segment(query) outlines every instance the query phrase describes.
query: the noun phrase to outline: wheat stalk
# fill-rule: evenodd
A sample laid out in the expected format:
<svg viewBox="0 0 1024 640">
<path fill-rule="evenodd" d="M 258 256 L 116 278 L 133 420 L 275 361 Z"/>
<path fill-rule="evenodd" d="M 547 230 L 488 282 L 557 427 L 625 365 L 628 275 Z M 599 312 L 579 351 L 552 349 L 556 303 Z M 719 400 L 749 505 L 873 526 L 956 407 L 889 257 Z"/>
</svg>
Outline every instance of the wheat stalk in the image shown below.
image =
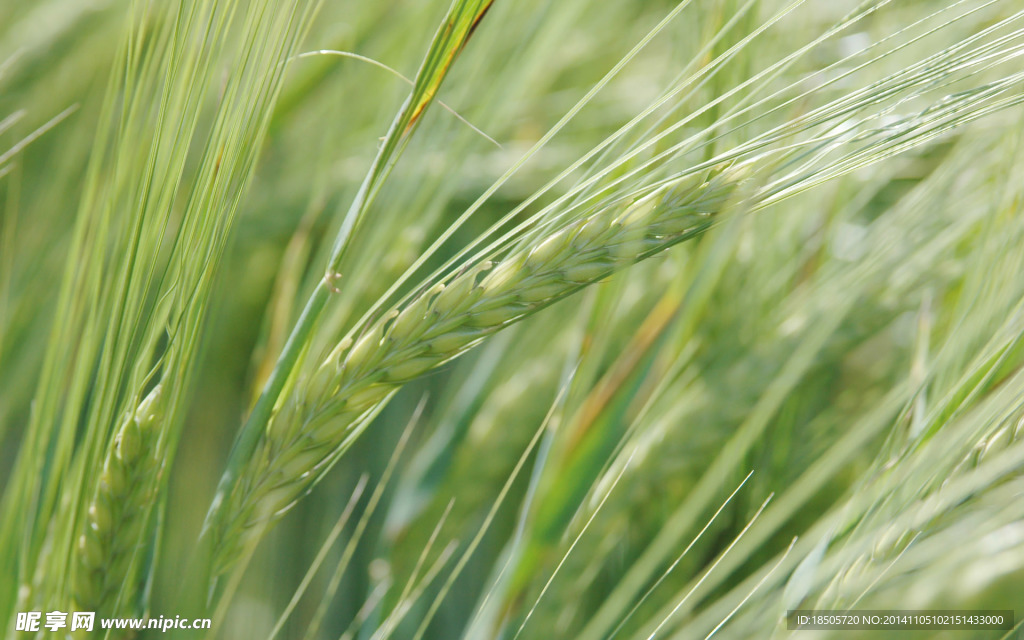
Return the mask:
<svg viewBox="0 0 1024 640">
<path fill-rule="evenodd" d="M 127 584 L 131 584 L 132 564 L 140 541 L 144 535 L 149 512 L 158 484 L 158 458 L 155 446 L 162 412 L 160 406 L 162 387 L 158 384 L 123 421 L 107 454 L 92 498 L 87 508 L 83 530 L 77 541 L 73 581 L 75 603 L 79 610 L 113 613 L 120 590 Z"/>
<path fill-rule="evenodd" d="M 649 194 L 626 205 L 609 207 L 570 223 L 550 235 L 495 262 L 485 261 L 460 272 L 446 284 L 438 283 L 415 296 L 408 304 L 383 316 L 355 338 L 345 338 L 275 414 L 260 441 L 255 455 L 244 469 L 234 490 L 226 498 L 225 521 L 220 527 L 213 564 L 215 575 L 225 572 L 239 556 L 241 551 L 308 490 L 367 423 L 367 416 L 403 384 L 466 351 L 487 336 L 616 271 L 706 230 L 740 183 L 747 170 L 736 165 L 670 181 Z"/>
</svg>

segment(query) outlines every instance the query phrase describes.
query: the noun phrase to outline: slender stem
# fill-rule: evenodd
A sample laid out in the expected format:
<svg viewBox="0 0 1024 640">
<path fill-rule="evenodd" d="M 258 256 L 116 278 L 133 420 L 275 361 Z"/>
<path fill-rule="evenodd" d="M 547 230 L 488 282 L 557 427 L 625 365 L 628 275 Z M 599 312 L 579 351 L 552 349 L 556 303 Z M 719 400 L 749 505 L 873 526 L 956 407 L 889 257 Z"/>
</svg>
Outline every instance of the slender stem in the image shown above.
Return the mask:
<svg viewBox="0 0 1024 640">
<path fill-rule="evenodd" d="M 325 276 L 317 285 L 307 302 L 280 355 L 251 413 L 237 436 L 230 453 L 226 468 L 221 478 L 205 519 L 196 552 L 193 556 L 189 580 L 184 583 L 193 587 L 185 591 L 198 597 L 186 597 L 189 610 L 203 616 L 211 608 L 216 599 L 211 565 L 217 545 L 216 525 L 221 516 L 223 506 L 233 491 L 240 475 L 240 471 L 252 456 L 266 425 L 270 419 L 274 406 L 295 366 L 330 296 L 333 286 L 329 281 L 329 276 Z"/>
<path fill-rule="evenodd" d="M 266 383 L 250 414 L 235 439 L 225 469 L 205 518 L 192 570 L 204 573 L 198 583 L 213 588 L 212 561 L 218 543 L 216 529 L 225 503 L 235 489 L 241 471 L 251 458 L 272 416 L 274 407 L 296 366 L 333 291 L 337 290 L 334 285 L 345 250 L 359 221 L 373 199 L 380 181 L 389 171 L 391 164 L 387 156 L 394 153 L 395 147 L 389 143 L 395 137 L 401 135 L 398 124 L 410 103 L 408 98 L 392 124 L 342 223 L 333 245 L 324 277 L 318 282 L 290 334 Z M 208 592 L 201 603 L 195 603 L 204 611 L 214 603 L 215 589 Z"/>
<path fill-rule="evenodd" d="M 452 10 L 457 13 L 466 7 L 458 3 L 453 5 L 448 17 L 439 29 L 418 75 L 413 90 L 395 116 L 359 189 L 343 220 L 333 244 L 324 276 L 313 291 L 287 341 L 251 413 L 236 437 L 228 461 L 205 519 L 195 559 L 201 564 L 197 569 L 206 573 L 201 584 L 212 586 L 212 569 L 207 561 L 216 554 L 216 529 L 224 504 L 235 490 L 241 471 L 253 455 L 272 416 L 273 409 L 294 371 L 330 296 L 347 250 L 354 234 L 382 184 L 401 155 L 419 116 L 431 102 L 452 61 L 492 2 L 486 2 L 482 12 L 478 7 L 474 12 L 473 19 L 458 48 L 448 51 L 448 62 L 435 77 L 425 73 L 428 63 L 439 47 L 449 46 L 444 39 L 451 27 Z M 425 80 L 432 92 L 418 94 L 417 90 Z M 204 607 L 212 604 L 213 592 L 204 597 Z"/>
<path fill-rule="evenodd" d="M 358 223 L 373 200 L 379 187 L 390 171 L 391 167 L 399 154 L 395 153 L 394 141 L 401 136 L 399 125 L 411 103 L 411 95 L 405 101 L 393 120 L 368 172 L 365 177 L 344 219 L 333 244 L 329 260 L 328 273 L 335 273 L 340 269 L 345 250 Z"/>
<path fill-rule="evenodd" d="M 213 501 L 204 523 L 203 534 L 211 527 L 224 500 L 232 491 L 240 470 L 252 455 L 266 424 L 269 422 L 274 406 L 295 366 L 330 296 L 332 286 L 326 277 L 319 282 L 308 300 L 279 357 L 277 362 L 247 420 L 238 435 L 231 450 L 225 471 L 221 478 Z"/>
<path fill-rule="evenodd" d="M 372 186 L 385 160 L 383 156 L 388 145 L 383 145 L 364 179 L 335 239 L 329 260 L 328 270 L 309 298 L 248 418 L 236 437 L 227 464 L 204 522 L 203 535 L 213 526 L 224 500 L 233 490 L 241 469 L 252 456 L 260 437 L 269 421 L 274 407 L 288 379 L 291 375 L 331 294 L 343 254 L 359 219 L 369 204 Z M 388 132 L 388 138 L 396 135 L 398 115 Z"/>
</svg>

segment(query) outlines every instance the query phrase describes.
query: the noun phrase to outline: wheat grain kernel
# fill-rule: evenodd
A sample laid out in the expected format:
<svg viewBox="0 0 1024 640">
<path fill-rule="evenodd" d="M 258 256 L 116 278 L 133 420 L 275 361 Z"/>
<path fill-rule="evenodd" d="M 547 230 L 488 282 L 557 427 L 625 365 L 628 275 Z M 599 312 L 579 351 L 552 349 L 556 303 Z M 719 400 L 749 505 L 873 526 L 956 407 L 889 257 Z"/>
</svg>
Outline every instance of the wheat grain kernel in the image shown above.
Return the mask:
<svg viewBox="0 0 1024 640">
<path fill-rule="evenodd" d="M 614 269 L 616 263 L 606 260 L 593 263 L 586 263 L 566 268 L 561 271 L 566 281 L 576 284 L 585 284 L 594 281 L 607 274 Z"/>
<path fill-rule="evenodd" d="M 381 350 L 379 349 L 381 342 L 381 329 L 380 325 L 375 325 L 356 341 L 349 353 L 345 363 L 345 368 L 351 371 L 358 371 L 372 367 L 377 360 Z"/>
<path fill-rule="evenodd" d="M 93 569 L 102 567 L 105 560 L 105 555 L 103 551 L 103 545 L 99 538 L 99 534 L 94 527 L 90 526 L 80 538 L 79 543 L 79 547 L 83 563 L 88 567 Z"/>
<path fill-rule="evenodd" d="M 528 287 L 521 292 L 519 296 L 522 301 L 526 303 L 534 303 L 544 301 L 555 297 L 564 292 L 566 286 L 564 281 L 560 280 L 559 281 L 546 283 Z"/>
<path fill-rule="evenodd" d="M 390 385 L 380 384 L 374 384 L 355 391 L 348 396 L 346 406 L 352 410 L 359 411 L 367 409 L 373 406 L 384 398 L 394 388 Z"/>
<path fill-rule="evenodd" d="M 453 315 L 463 313 L 479 300 L 483 293 L 483 289 L 475 284 L 476 273 L 468 272 L 457 277 L 449 283 L 443 291 L 439 293 L 433 304 L 433 308 L 443 315 Z"/>
<path fill-rule="evenodd" d="M 89 516 L 92 521 L 91 526 L 95 528 L 99 531 L 107 531 L 111 529 L 113 525 L 113 517 L 105 499 L 100 499 L 90 505 L 88 512 Z"/>
<path fill-rule="evenodd" d="M 387 334 L 396 342 L 403 343 L 417 339 L 427 328 L 429 323 L 424 322 L 435 298 L 442 293 L 445 287 L 441 282 L 416 297 L 405 309 L 401 311 L 392 323 Z"/>
<path fill-rule="evenodd" d="M 437 364 L 438 360 L 436 357 L 420 357 L 403 361 L 389 368 L 385 372 L 385 379 L 390 382 L 402 382 L 418 376 L 425 372 Z"/>
<path fill-rule="evenodd" d="M 142 445 L 139 424 L 135 421 L 131 419 L 122 431 L 118 439 L 117 448 L 117 454 L 125 464 L 129 464 L 135 461 L 140 454 Z"/>
<path fill-rule="evenodd" d="M 100 478 L 101 487 L 113 494 L 120 494 L 124 492 L 127 485 L 127 481 L 124 470 L 119 460 L 113 457 L 109 457 Z"/>
<path fill-rule="evenodd" d="M 481 328 L 486 328 L 500 325 L 518 316 L 525 311 L 523 305 L 513 303 L 491 309 L 483 310 L 474 313 L 465 319 L 466 326 Z"/>
<path fill-rule="evenodd" d="M 495 267 L 484 279 L 481 284 L 484 293 L 489 296 L 498 294 L 508 287 L 512 286 L 519 281 L 522 276 L 522 271 L 523 265 L 521 260 L 517 259 L 509 259 L 503 261 Z"/>
<path fill-rule="evenodd" d="M 449 354 L 481 336 L 483 332 L 474 328 L 462 328 L 433 337 L 429 344 L 429 351 L 436 354 Z"/>
<path fill-rule="evenodd" d="M 564 250 L 567 243 L 568 234 L 564 232 L 560 232 L 551 236 L 540 244 L 529 253 L 526 262 L 526 268 L 531 271 L 536 271 L 549 263 L 560 255 Z"/>
</svg>

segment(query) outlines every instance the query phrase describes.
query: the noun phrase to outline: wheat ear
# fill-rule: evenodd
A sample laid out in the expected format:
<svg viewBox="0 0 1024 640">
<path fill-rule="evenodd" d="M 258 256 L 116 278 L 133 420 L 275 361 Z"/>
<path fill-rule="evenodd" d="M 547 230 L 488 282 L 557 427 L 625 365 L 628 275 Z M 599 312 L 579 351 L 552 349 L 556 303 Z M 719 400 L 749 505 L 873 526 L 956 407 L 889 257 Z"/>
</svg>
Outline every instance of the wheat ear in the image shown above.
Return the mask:
<svg viewBox="0 0 1024 640">
<path fill-rule="evenodd" d="M 161 386 L 157 385 L 123 421 L 107 454 L 94 492 L 86 512 L 83 531 L 78 540 L 74 573 L 74 601 L 79 610 L 112 613 L 119 592 L 124 584 L 132 579 L 132 565 L 136 550 L 144 533 L 150 507 L 155 496 L 159 468 L 155 447 L 161 415 L 160 407 Z"/>
<path fill-rule="evenodd" d="M 516 250 L 497 262 L 483 262 L 458 274 L 446 284 L 437 284 L 370 326 L 354 340 L 345 339 L 277 410 L 226 503 L 226 520 L 221 525 L 213 560 L 214 574 L 226 572 L 253 538 L 316 482 L 324 470 L 367 422 L 366 417 L 400 385 L 463 353 L 485 337 L 622 268 L 704 231 L 738 186 L 743 170 L 734 167 L 678 179 L 627 205 L 607 208 L 572 222 L 528 248 Z"/>
</svg>

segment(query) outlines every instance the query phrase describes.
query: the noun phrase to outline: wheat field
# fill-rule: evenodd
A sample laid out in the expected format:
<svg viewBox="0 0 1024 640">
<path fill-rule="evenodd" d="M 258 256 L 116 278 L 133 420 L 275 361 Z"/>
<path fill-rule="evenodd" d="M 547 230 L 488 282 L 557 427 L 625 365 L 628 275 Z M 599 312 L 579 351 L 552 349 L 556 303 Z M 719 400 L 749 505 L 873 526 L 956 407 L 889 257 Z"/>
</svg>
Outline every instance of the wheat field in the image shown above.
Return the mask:
<svg viewBox="0 0 1024 640">
<path fill-rule="evenodd" d="M 1016 0 L 338 0 L 5 0 L 0 3 L 0 566 L 0 637 L 394 639 L 1017 638 L 1024 615 L 1024 10 Z M 996 629 L 791 629 L 795 610 L 1000 612 L 1018 618 Z M 93 612 L 98 619 L 210 619 L 210 629 L 79 629 L 48 623 L 47 613 Z"/>
</svg>

